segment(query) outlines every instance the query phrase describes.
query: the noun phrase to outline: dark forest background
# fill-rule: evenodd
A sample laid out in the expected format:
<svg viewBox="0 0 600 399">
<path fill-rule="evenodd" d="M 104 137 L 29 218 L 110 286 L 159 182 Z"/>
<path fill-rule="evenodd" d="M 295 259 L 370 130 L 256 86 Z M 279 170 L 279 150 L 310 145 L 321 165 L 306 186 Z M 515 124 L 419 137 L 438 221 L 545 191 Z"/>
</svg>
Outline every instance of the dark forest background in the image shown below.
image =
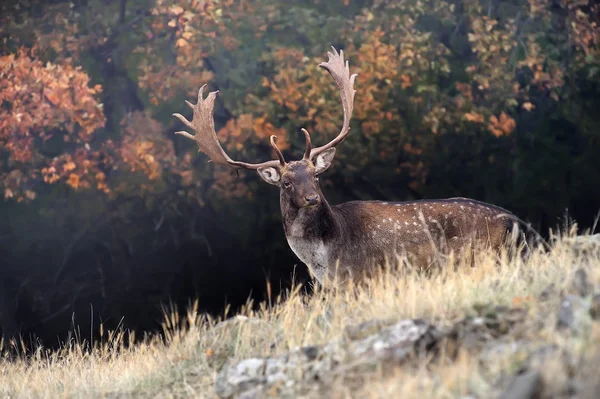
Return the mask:
<svg viewBox="0 0 600 399">
<path fill-rule="evenodd" d="M 568 215 L 582 228 L 591 227 L 600 208 L 600 90 L 599 9 L 592 1 L 540 0 L 369 0 L 233 1 L 229 0 L 88 0 L 10 1 L 0 5 L 0 326 L 5 337 L 19 333 L 52 347 L 71 336 L 74 329 L 85 340 L 103 323 L 105 330 L 124 326 L 140 333 L 160 330 L 163 307 L 169 304 L 182 311 L 197 297 L 201 311 L 222 316 L 228 303 L 233 311 L 250 297 L 262 301 L 269 285 L 273 296 L 295 282 L 308 283 L 307 272 L 287 246 L 280 220 L 277 188 L 265 184 L 252 172 L 237 175 L 209 163 L 192 143 L 173 134 L 184 127 L 171 114 L 177 111 L 190 116 L 184 100 L 193 100 L 201 84 L 220 90 L 215 111 L 217 134 L 232 157 L 253 162 L 271 159 L 267 137 L 276 133 L 287 158 L 300 158 L 304 147 L 300 127 L 308 128 L 318 146 L 338 133 L 342 114 L 335 86 L 326 73 L 317 67 L 331 46 L 344 50 L 352 71 L 359 73 L 351 136 L 339 148 L 333 167 L 322 177 L 323 190 L 331 203 L 360 199 L 402 200 L 464 196 L 506 207 L 545 235 Z"/>
</svg>

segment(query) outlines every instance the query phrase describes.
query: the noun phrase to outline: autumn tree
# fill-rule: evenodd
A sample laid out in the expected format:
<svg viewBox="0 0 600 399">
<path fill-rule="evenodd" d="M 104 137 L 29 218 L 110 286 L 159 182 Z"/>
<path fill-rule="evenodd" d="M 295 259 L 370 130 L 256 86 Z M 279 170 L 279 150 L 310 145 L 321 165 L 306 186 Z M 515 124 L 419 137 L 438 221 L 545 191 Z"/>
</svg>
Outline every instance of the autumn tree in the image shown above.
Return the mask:
<svg viewBox="0 0 600 399">
<path fill-rule="evenodd" d="M 101 148 L 95 148 L 93 141 L 95 131 L 105 125 L 105 117 L 97 96 L 102 89 L 98 84 L 90 88 L 89 77 L 82 69 L 68 64 L 58 65 L 49 62 L 45 64 L 35 57 L 34 52 L 20 49 L 18 53 L 0 56 L 0 142 L 2 165 L 0 169 L 0 182 L 5 199 L 34 199 L 41 184 L 61 181 L 76 189 L 82 187 L 95 187 L 107 193 L 106 176 L 103 170 L 110 162 Z M 68 152 L 59 151 L 64 145 L 70 147 Z"/>
<path fill-rule="evenodd" d="M 173 137 L 178 123 L 169 116 L 208 81 L 211 89 L 221 89 L 215 114 L 220 141 L 238 157 L 252 159 L 271 157 L 266 138 L 275 133 L 288 155 L 298 155 L 301 145 L 300 126 L 312 131 L 316 141 L 326 141 L 334 134 L 341 115 L 334 87 L 317 67 L 329 44 L 344 48 L 354 70 L 359 73 L 353 131 L 337 158 L 344 168 L 335 171 L 331 179 L 351 197 L 420 197 L 427 194 L 433 166 L 451 155 L 440 156 L 438 148 L 449 137 L 455 137 L 449 144 L 470 140 L 474 159 L 494 148 L 509 152 L 530 122 L 552 108 L 562 113 L 561 103 L 577 99 L 578 78 L 598 80 L 598 8 L 590 2 L 501 1 L 497 2 L 425 0 L 338 2 L 303 1 L 289 6 L 277 1 L 136 1 L 70 3 L 59 1 L 45 6 L 43 13 L 34 13 L 31 4 L 26 17 L 5 20 L 6 56 L 22 59 L 9 49 L 25 45 L 36 48 L 37 55 L 63 68 L 99 65 L 106 71 L 116 71 L 134 85 L 134 107 L 118 106 L 122 87 L 98 71 L 93 73 L 105 92 L 88 94 L 109 107 L 104 136 L 76 158 L 86 159 L 95 153 L 112 171 L 102 183 L 72 171 L 66 173 L 60 157 L 46 164 L 47 182 L 67 181 L 82 187 L 96 187 L 108 193 L 146 194 L 163 192 L 176 193 L 203 205 L 210 199 L 252 197 L 257 189 L 247 174 L 236 176 L 197 160 L 191 148 Z M 506 173 L 515 173 L 507 158 L 488 157 L 488 163 L 501 162 Z M 92 137 L 88 127 L 78 125 L 79 145 L 86 149 L 83 137 Z M 98 174 L 99 166 L 81 167 L 73 159 L 78 171 Z M 393 188 L 386 187 L 385 181 L 397 181 Z M 75 156 L 66 148 L 62 157 Z M 100 86 L 91 84 L 89 90 L 99 91 Z"/>
</svg>

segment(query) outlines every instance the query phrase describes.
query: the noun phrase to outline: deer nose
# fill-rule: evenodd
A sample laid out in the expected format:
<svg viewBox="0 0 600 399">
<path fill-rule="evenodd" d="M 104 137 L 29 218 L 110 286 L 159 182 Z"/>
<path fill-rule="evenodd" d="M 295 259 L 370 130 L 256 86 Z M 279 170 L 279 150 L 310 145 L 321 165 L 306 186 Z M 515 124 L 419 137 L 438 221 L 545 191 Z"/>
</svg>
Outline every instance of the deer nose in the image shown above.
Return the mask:
<svg viewBox="0 0 600 399">
<path fill-rule="evenodd" d="M 311 206 L 312 205 L 316 205 L 319 199 L 319 195 L 317 194 L 312 194 L 314 195 L 306 196 L 304 198 L 307 203 L 307 205 Z"/>
</svg>

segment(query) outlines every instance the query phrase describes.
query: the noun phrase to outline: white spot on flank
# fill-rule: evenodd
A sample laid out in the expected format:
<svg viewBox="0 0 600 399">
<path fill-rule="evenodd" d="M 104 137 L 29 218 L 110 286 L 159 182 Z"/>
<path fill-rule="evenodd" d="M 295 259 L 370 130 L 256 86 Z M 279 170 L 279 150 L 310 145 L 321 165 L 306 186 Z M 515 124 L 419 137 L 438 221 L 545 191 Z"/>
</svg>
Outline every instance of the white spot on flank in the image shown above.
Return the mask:
<svg viewBox="0 0 600 399">
<path fill-rule="evenodd" d="M 459 207 L 462 209 L 464 209 L 464 206 L 462 205 Z"/>
<path fill-rule="evenodd" d="M 409 223 L 405 221 L 404 223 L 405 225 L 409 225 Z"/>
<path fill-rule="evenodd" d="M 412 222 L 414 223 L 412 224 L 416 226 L 418 224 L 416 222 Z"/>
</svg>

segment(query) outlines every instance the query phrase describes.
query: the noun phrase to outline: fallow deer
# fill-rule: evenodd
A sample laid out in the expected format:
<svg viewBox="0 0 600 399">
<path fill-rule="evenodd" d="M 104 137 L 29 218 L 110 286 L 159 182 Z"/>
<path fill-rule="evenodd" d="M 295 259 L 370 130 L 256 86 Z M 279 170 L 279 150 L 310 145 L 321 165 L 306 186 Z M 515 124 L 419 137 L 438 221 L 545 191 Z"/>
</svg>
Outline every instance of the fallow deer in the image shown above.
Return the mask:
<svg viewBox="0 0 600 399">
<path fill-rule="evenodd" d="M 343 122 L 340 133 L 327 144 L 313 149 L 310 134 L 303 128 L 306 144 L 302 160 L 287 162 L 275 142 L 276 136 L 270 136 L 270 144 L 278 159 L 260 163 L 248 163 L 232 160 L 222 148 L 215 133 L 213 114 L 214 103 L 218 90 L 203 98 L 204 85 L 199 90 L 197 104 L 186 103 L 193 111 L 192 121 L 177 113 L 173 115 L 195 132 L 195 136 L 182 130 L 175 133 L 196 141 L 200 152 L 205 153 L 214 163 L 237 169 L 256 170 L 264 181 L 280 188 L 280 202 L 284 231 L 289 245 L 298 258 L 307 265 L 311 273 L 321 284 L 328 280 L 357 279 L 368 275 L 386 260 L 404 259 L 419 267 L 427 266 L 439 259 L 439 255 L 475 246 L 486 246 L 498 251 L 503 246 L 516 219 L 510 212 L 492 205 L 465 198 L 456 198 L 402 202 L 366 201 L 354 201 L 332 206 L 326 200 L 319 186 L 319 176 L 329 168 L 336 152 L 336 146 L 344 140 L 349 132 L 355 92 L 353 85 L 357 74 L 350 75 L 348 63 L 344 61 L 343 50 L 338 53 L 334 47 L 332 52 L 328 52 L 328 61 L 318 65 L 330 73 L 339 90 L 343 109 Z"/>
</svg>

